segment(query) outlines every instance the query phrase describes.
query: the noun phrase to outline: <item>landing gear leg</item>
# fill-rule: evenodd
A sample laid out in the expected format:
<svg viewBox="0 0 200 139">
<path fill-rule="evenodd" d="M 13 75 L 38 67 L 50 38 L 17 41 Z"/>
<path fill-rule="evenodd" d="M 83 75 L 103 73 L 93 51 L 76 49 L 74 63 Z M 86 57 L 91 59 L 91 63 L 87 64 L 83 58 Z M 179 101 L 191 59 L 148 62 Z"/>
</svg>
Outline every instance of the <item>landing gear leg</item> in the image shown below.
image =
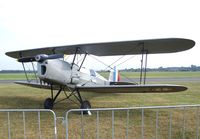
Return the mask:
<svg viewBox="0 0 200 139">
<path fill-rule="evenodd" d="M 44 108 L 47 109 L 53 109 L 54 103 L 57 98 L 63 89 L 62 88 L 61 86 L 60 89 L 57 93 L 55 97 L 53 95 L 53 89 L 51 85 L 51 98 L 47 98 L 44 102 Z"/>
<path fill-rule="evenodd" d="M 89 101 L 87 100 L 83 101 L 81 96 L 79 90 L 76 90 L 77 94 L 78 94 L 78 98 L 77 99 L 79 100 L 80 104 L 81 104 L 80 109 L 90 109 L 91 107 L 91 105 Z M 89 110 L 85 110 L 84 112 L 83 110 L 83 114 L 86 114 L 91 115 L 91 112 Z"/>
<path fill-rule="evenodd" d="M 87 110 L 84 110 L 83 110 L 83 114 L 86 114 L 91 115 L 91 112 L 88 110 L 87 109 L 90 109 L 91 107 L 91 105 L 89 101 L 88 100 L 84 100 L 83 102 L 83 100 L 78 89 L 76 89 L 72 91 L 71 90 L 71 94 L 69 95 L 66 94 L 66 98 L 59 101 L 55 102 L 57 98 L 64 89 L 61 85 L 60 89 L 54 97 L 52 84 L 51 86 L 51 98 L 47 98 L 44 102 L 44 108 L 47 109 L 53 109 L 53 106 L 57 103 L 61 101 L 69 99 L 70 101 L 70 97 L 73 96 L 79 101 L 80 105 L 80 109 L 85 109 L 86 109 Z M 68 90 L 70 91 L 70 89 Z"/>
</svg>

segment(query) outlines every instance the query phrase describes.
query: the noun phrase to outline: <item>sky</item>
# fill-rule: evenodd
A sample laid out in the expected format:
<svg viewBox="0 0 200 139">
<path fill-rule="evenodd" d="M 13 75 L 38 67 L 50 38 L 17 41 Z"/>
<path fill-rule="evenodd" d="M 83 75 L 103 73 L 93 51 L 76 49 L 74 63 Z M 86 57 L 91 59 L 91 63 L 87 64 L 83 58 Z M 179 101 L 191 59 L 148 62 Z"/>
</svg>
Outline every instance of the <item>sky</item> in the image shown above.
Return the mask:
<svg viewBox="0 0 200 139">
<path fill-rule="evenodd" d="M 200 20 L 199 16 L 200 10 L 200 2 L 196 0 L 142 0 L 72 0 L 18 0 L 0 0 L 0 70 L 15 70 L 22 69 L 22 66 L 16 60 L 5 55 L 5 52 L 19 50 L 55 46 L 88 43 L 105 42 L 148 39 L 165 38 L 185 38 L 194 40 L 196 43 L 195 47 L 187 51 L 170 54 L 164 54 L 148 55 L 148 67 L 153 68 L 162 67 L 200 65 L 200 49 L 199 45 L 200 39 Z M 136 68 L 140 66 L 140 56 L 136 55 L 130 60 L 118 66 L 119 69 L 130 68 Z M 83 65 L 88 68 L 98 69 L 97 70 L 106 68 L 103 64 L 98 62 L 94 58 L 88 57 Z M 108 65 L 120 58 L 119 56 L 117 57 L 95 57 Z M 133 56 L 125 56 L 117 63 L 114 64 L 117 65 Z"/>
</svg>

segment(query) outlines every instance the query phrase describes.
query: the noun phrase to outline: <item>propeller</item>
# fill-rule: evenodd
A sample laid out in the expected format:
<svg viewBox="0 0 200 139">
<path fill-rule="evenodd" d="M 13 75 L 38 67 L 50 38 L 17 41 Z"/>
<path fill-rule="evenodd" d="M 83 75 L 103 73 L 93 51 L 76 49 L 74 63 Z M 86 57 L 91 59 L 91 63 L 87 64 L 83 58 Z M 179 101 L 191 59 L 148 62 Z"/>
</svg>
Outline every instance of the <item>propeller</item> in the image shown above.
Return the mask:
<svg viewBox="0 0 200 139">
<path fill-rule="evenodd" d="M 32 57 L 26 57 L 20 58 L 19 57 L 18 62 L 36 62 L 34 61 L 39 62 L 40 62 L 40 63 L 46 60 L 50 59 L 54 59 L 63 58 L 64 54 L 56 54 L 48 55 L 44 54 L 40 54 Z"/>
</svg>

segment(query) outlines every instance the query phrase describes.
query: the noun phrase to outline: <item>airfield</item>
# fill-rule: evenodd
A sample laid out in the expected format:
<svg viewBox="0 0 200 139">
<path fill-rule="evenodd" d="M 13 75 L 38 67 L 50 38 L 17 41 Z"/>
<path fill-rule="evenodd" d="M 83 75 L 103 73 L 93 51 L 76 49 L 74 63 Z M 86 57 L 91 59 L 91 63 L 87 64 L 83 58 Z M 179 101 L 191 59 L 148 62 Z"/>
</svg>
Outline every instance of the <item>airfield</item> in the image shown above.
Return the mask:
<svg viewBox="0 0 200 139">
<path fill-rule="evenodd" d="M 157 83 L 177 84 L 187 86 L 188 90 L 183 92 L 173 93 L 152 93 L 144 94 L 140 93 L 128 94 L 105 94 L 86 92 L 82 92 L 83 98 L 87 98 L 91 103 L 93 108 L 119 108 L 128 107 L 151 106 L 162 106 L 179 105 L 200 104 L 200 72 L 147 72 L 147 83 Z M 18 80 L 24 80 L 24 74 L 0 74 L 0 109 L 42 109 L 44 100 L 51 95 L 49 90 L 42 90 L 19 85 L 12 83 L 13 81 Z M 69 102 L 62 102 L 56 105 L 55 106 L 54 110 L 57 116 L 64 117 L 66 112 L 71 109 L 76 109 L 80 107 L 74 103 L 67 101 Z M 110 113 L 101 113 L 101 121 L 106 121 L 107 124 L 102 124 L 100 125 L 102 129 L 101 132 L 104 133 L 105 131 L 105 135 L 99 138 L 111 138 L 111 134 L 106 134 L 106 130 L 109 130 L 110 121 L 109 117 Z M 81 116 L 77 114 L 73 114 L 69 117 L 71 121 L 76 122 L 76 126 L 70 125 L 71 128 L 77 128 L 70 132 L 74 133 L 73 134 L 73 138 L 79 138 L 80 132 L 79 126 L 77 124 L 77 120 Z M 190 117 L 187 121 L 190 126 L 185 129 L 187 139 L 193 136 L 192 126 L 194 122 L 193 118 Z M 61 120 L 58 120 L 58 138 L 65 138 L 65 129 L 63 125 Z M 122 75 L 129 77 L 128 81 L 129 80 L 138 81 L 139 73 L 122 73 Z M 96 123 L 88 117 L 84 118 L 92 122 L 87 122 L 87 128 L 84 130 L 90 130 L 90 134 L 94 129 L 89 128 Z M 133 137 L 139 138 L 140 130 L 135 129 Z M 150 133 L 151 127 L 149 127 L 149 130 L 145 130 L 145 137 L 150 136 L 153 138 Z M 122 138 L 123 134 L 115 132 L 115 138 Z M 145 113 L 146 122 L 152 121 L 149 117 L 150 114 Z M 175 119 L 182 119 L 181 115 L 177 112 Z M 118 125 L 123 131 L 125 127 L 119 121 Z M 92 138 L 96 136 L 91 134 L 92 135 L 85 135 L 85 138 Z M 160 127 L 162 127 L 162 123 L 167 119 L 160 119 Z M 135 117 L 134 122 L 137 123 L 137 113 L 135 113 Z M 173 128 L 174 132 L 179 132 L 178 128 Z M 186 116 L 193 115 L 191 110 Z M 48 122 L 42 126 L 48 128 Z M 180 136 L 178 135 L 172 138 L 180 138 Z M 119 111 L 116 115 L 122 116 Z M 101 73 L 105 76 L 107 76 L 107 73 Z M 47 136 L 48 133 L 44 133 L 43 136 Z M 162 138 L 166 138 L 165 135 L 159 137 Z M 35 138 L 34 133 L 31 138 Z M 122 80 L 126 80 L 121 76 Z M 19 126 L 16 123 L 15 127 Z M 51 120 L 47 118 L 46 121 Z M 19 136 L 14 138 L 20 138 Z M 62 96 L 59 97 L 62 99 Z"/>
</svg>

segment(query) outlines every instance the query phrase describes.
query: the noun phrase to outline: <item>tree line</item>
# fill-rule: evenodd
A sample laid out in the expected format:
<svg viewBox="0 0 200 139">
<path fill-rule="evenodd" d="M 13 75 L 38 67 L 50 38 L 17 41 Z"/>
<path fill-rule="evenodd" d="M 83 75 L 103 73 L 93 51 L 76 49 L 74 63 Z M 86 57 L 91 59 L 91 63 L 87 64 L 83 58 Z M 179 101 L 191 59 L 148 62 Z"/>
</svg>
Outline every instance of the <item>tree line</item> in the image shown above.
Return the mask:
<svg viewBox="0 0 200 139">
<path fill-rule="evenodd" d="M 190 71 L 200 71 L 200 66 L 192 65 L 188 67 L 166 67 L 152 68 L 147 68 L 146 71 L 149 72 L 155 72 L 153 71 L 158 72 L 179 72 L 183 71 L 181 72 L 185 71 L 183 72 Z M 119 71 L 135 72 L 138 72 L 142 69 L 138 68 L 134 69 L 135 68 L 132 68 L 128 69 L 124 69 Z"/>
<path fill-rule="evenodd" d="M 147 68 L 147 72 L 155 72 L 153 71 L 158 72 L 176 72 L 181 71 L 179 72 L 184 71 L 200 71 L 200 66 L 192 65 L 188 67 L 167 67 L 151 68 Z M 0 73 L 24 73 L 24 71 L 22 70 L 1 70 Z M 132 72 L 139 72 L 140 70 L 140 68 L 131 68 L 129 69 L 122 69 L 119 71 Z M 33 73 L 33 71 L 25 71 L 28 73 Z"/>
</svg>

